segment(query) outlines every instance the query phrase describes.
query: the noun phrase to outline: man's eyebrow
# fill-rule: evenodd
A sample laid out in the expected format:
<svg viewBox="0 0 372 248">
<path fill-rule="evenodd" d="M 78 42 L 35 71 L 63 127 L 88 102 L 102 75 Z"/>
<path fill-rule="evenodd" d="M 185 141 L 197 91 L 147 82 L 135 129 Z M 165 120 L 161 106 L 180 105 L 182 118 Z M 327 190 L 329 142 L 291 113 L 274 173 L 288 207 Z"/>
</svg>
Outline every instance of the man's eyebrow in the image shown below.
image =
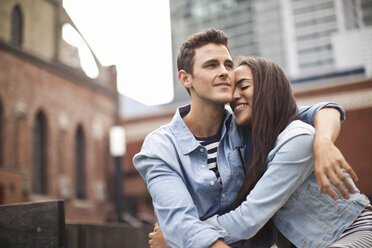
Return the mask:
<svg viewBox="0 0 372 248">
<path fill-rule="evenodd" d="M 228 59 L 224 61 L 227 62 L 234 64 L 234 62 L 232 60 Z"/>
<path fill-rule="evenodd" d="M 218 60 L 216 59 L 210 59 L 208 60 L 203 62 L 202 65 L 206 65 L 205 64 L 218 62 Z"/>
<path fill-rule="evenodd" d="M 217 59 L 210 59 L 208 60 L 203 62 L 202 65 L 204 65 L 210 63 L 216 63 L 217 62 L 218 64 L 219 60 Z M 227 62 L 233 64 L 234 65 L 233 61 L 229 59 L 228 59 L 223 62 L 225 63 Z"/>
</svg>

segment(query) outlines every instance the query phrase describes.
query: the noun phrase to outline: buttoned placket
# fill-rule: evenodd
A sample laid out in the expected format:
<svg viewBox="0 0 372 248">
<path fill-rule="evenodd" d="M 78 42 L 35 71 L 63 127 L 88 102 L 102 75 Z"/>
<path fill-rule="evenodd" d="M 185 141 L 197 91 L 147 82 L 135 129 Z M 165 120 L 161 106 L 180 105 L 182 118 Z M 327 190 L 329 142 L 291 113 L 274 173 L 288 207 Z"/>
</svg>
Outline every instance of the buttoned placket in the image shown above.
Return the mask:
<svg viewBox="0 0 372 248">
<path fill-rule="evenodd" d="M 201 166 L 203 168 L 207 168 L 209 171 L 208 165 L 207 152 L 206 148 L 202 147 L 201 148 L 200 146 L 199 151 L 203 156 L 204 154 L 203 159 L 203 160 L 205 159 L 206 164 L 204 164 L 204 161 Z M 210 180 L 209 183 L 210 186 L 214 186 L 216 184 L 217 180 L 217 179 L 215 180 Z"/>
</svg>

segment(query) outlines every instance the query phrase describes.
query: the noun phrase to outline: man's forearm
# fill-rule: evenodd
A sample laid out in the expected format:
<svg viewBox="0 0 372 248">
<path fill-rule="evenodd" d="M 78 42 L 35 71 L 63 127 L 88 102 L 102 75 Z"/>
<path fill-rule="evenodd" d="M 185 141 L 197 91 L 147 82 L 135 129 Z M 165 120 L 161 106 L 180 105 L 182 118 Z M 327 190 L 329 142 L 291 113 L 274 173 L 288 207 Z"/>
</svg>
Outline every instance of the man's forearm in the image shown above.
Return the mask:
<svg viewBox="0 0 372 248">
<path fill-rule="evenodd" d="M 340 121 L 341 115 L 339 111 L 333 108 L 324 108 L 317 112 L 314 118 L 314 126 L 316 131 L 315 138 L 315 145 L 318 141 L 327 140 L 331 142 L 335 142 L 339 134 L 341 126 L 341 122 Z"/>
</svg>

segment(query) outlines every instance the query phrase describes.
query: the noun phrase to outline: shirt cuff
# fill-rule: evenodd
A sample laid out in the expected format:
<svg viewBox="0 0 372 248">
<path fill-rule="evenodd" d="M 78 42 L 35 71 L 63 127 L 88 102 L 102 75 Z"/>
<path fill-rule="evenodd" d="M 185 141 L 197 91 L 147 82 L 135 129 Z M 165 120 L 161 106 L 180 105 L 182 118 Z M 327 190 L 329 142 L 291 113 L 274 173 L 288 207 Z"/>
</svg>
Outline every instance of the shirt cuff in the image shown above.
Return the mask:
<svg viewBox="0 0 372 248">
<path fill-rule="evenodd" d="M 228 237 L 228 233 L 227 230 L 220 225 L 217 219 L 220 216 L 218 215 L 214 215 L 204 221 L 206 223 L 213 226 L 222 237 L 222 238 L 226 239 L 224 238 Z"/>
<path fill-rule="evenodd" d="M 341 123 L 345 120 L 346 116 L 345 118 L 345 112 L 343 108 L 339 105 L 335 103 L 327 103 L 326 105 L 321 108 L 333 108 L 337 109 L 340 113 L 341 114 L 341 118 L 340 119 Z"/>
</svg>

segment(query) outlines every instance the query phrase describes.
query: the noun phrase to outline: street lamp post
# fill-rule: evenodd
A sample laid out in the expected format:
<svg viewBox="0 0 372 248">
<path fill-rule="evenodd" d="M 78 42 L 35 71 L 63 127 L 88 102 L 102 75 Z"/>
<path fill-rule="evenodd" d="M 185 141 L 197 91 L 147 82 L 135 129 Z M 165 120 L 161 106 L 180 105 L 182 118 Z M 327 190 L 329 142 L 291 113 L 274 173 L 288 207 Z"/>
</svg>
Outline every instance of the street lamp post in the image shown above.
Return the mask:
<svg viewBox="0 0 372 248">
<path fill-rule="evenodd" d="M 117 216 L 117 222 L 124 222 L 122 215 L 123 213 L 123 195 L 124 193 L 122 181 L 123 177 L 122 172 L 122 161 L 124 161 L 126 150 L 126 144 L 125 129 L 121 126 L 113 126 L 110 130 L 110 154 L 114 157 L 115 169 L 115 201 Z"/>
</svg>

